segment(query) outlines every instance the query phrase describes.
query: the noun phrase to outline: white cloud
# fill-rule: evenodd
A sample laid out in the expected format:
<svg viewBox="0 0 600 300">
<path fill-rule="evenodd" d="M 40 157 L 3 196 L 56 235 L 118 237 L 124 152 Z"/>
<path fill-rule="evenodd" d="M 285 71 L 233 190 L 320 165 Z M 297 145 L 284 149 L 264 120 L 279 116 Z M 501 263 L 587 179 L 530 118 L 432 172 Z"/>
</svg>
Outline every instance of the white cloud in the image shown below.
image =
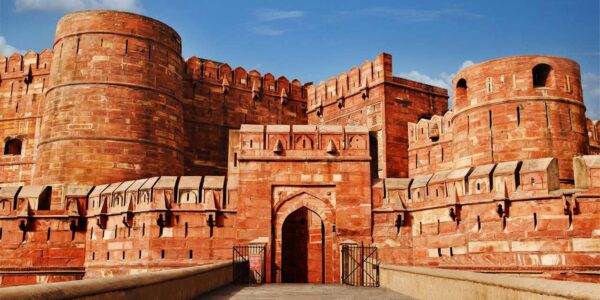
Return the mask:
<svg viewBox="0 0 600 300">
<path fill-rule="evenodd" d="M 288 11 L 272 9 L 263 9 L 259 10 L 256 10 L 254 13 L 258 20 L 263 22 L 267 22 L 286 19 L 297 18 L 304 16 L 304 12 L 297 10 L 292 10 Z"/>
<path fill-rule="evenodd" d="M 472 19 L 479 19 L 484 17 L 483 15 L 472 13 L 462 9 L 441 9 L 431 10 L 409 9 L 403 9 L 388 7 L 373 7 L 354 11 L 342 11 L 338 14 L 342 16 L 347 16 L 351 17 L 356 16 L 362 16 L 382 18 L 389 18 L 402 23 L 408 23 L 427 22 L 450 17 Z"/>
<path fill-rule="evenodd" d="M 5 38 L 2 36 L 0 36 L 0 55 L 9 56 L 16 52 L 22 52 L 12 46 L 7 43 Z"/>
<path fill-rule="evenodd" d="M 273 36 L 278 36 L 283 34 L 285 32 L 282 30 L 276 29 L 269 26 L 263 25 L 258 25 L 260 26 L 255 26 L 250 29 L 255 33 L 260 35 Z"/>
<path fill-rule="evenodd" d="M 135 12 L 141 12 L 141 5 L 138 0 L 15 0 L 15 7 L 16 11 L 24 11 L 31 10 L 35 11 L 58 12 L 65 12 L 83 10 L 96 10 L 100 9 L 115 10 Z"/>
<path fill-rule="evenodd" d="M 584 73 L 581 78 L 582 82 L 582 86 L 584 94 L 584 99 L 586 106 L 587 110 L 586 115 L 590 118 L 596 120 L 600 119 L 600 74 L 596 73 Z"/>
<path fill-rule="evenodd" d="M 412 80 L 423 83 L 440 87 L 448 89 L 450 85 L 445 74 L 446 73 L 441 73 L 439 77 L 432 77 L 428 75 L 419 72 L 415 70 L 413 70 L 407 73 L 400 73 L 399 75 L 400 77 Z"/>
<path fill-rule="evenodd" d="M 276 23 L 282 21 L 304 17 L 304 12 L 299 10 L 288 10 L 266 9 L 254 10 L 254 21 L 250 25 L 250 30 L 254 33 L 259 35 L 270 36 L 279 36 L 285 33 L 288 30 L 283 30 L 281 26 L 275 26 Z"/>
<path fill-rule="evenodd" d="M 399 74 L 399 78 L 400 77 L 416 81 L 427 84 L 436 86 L 447 89 L 450 97 L 449 103 L 449 107 L 453 106 L 452 105 L 453 99 L 452 81 L 455 76 L 457 72 L 471 65 L 476 64 L 471 60 L 465 60 L 460 66 L 456 72 L 451 73 L 443 72 L 435 76 L 431 76 L 420 72 L 415 70 L 408 72 L 404 72 Z"/>
<path fill-rule="evenodd" d="M 459 71 L 465 68 L 475 64 L 472 60 L 467 60 L 465 61 L 464 61 L 459 69 Z"/>
</svg>

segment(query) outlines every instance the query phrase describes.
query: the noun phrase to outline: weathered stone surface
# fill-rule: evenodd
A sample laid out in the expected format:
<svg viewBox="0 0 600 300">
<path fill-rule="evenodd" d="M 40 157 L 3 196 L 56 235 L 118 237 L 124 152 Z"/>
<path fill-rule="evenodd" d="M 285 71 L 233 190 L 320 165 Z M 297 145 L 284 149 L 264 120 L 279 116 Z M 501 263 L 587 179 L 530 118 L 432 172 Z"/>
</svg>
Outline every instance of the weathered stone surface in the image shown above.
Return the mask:
<svg viewBox="0 0 600 300">
<path fill-rule="evenodd" d="M 0 137 L 6 153 L 0 157 L 0 285 L 50 282 L 197 265 L 231 258 L 233 244 L 267 244 L 267 281 L 339 282 L 341 243 L 377 245 L 381 261 L 399 264 L 523 273 L 532 272 L 548 278 L 598 281 L 599 250 L 600 222 L 600 145 L 600 123 L 585 118 L 578 65 L 569 59 L 545 56 L 508 57 L 478 64 L 460 71 L 454 81 L 456 106 L 448 111 L 447 90 L 393 76 L 391 55 L 384 53 L 318 85 L 306 84 L 197 57 L 182 59 L 180 36 L 169 26 L 144 16 L 112 11 L 88 11 L 69 14 L 59 21 L 53 50 L 0 57 Z"/>
</svg>

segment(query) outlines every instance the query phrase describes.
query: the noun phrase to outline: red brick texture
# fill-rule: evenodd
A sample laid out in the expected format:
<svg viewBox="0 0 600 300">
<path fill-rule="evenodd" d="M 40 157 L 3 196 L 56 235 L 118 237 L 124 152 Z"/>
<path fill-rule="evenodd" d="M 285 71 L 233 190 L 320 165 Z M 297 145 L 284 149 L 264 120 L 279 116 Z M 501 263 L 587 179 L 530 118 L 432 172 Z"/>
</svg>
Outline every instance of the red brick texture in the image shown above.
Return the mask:
<svg viewBox="0 0 600 300">
<path fill-rule="evenodd" d="M 52 50 L 0 58 L 0 141 L 5 154 L 0 157 L 0 286 L 80 279 L 205 264 L 231 258 L 233 244 L 263 244 L 267 247 L 266 282 L 340 282 L 340 245 L 351 243 L 377 246 L 381 262 L 523 274 L 548 278 L 598 282 L 600 243 L 600 156 L 600 122 L 586 119 L 578 64 L 569 59 L 545 56 L 508 57 L 478 64 L 460 71 L 454 80 L 455 107 L 448 111 L 447 90 L 393 76 L 391 55 L 384 53 L 316 86 L 197 57 L 181 58 L 181 40 L 176 31 L 161 22 L 135 14 L 110 11 L 86 11 L 65 15 L 59 22 Z"/>
<path fill-rule="evenodd" d="M 506 161 L 547 157 L 555 157 L 559 159 L 561 181 L 566 184 L 573 184 L 572 157 L 589 153 L 590 144 L 588 135 L 589 126 L 586 120 L 582 95 L 579 65 L 575 62 L 565 58 L 542 56 L 519 56 L 494 60 L 468 67 L 457 74 L 454 81 L 456 91 L 453 112 L 451 116 L 444 116 L 445 122 L 440 122 L 440 118 L 415 126 L 418 132 L 412 132 L 415 149 L 410 157 L 415 160 L 412 174 L 422 174 L 437 170 L 432 164 L 440 164 L 441 169 L 446 167 L 441 160 L 441 148 L 445 148 L 445 158 L 452 160 L 457 167 L 479 165 Z M 439 130 L 440 137 L 432 135 L 434 130 Z M 450 138 L 444 138 L 451 130 L 452 134 Z M 548 69 L 539 71 L 544 66 Z"/>
<path fill-rule="evenodd" d="M 183 175 L 183 107 L 181 101 L 183 62 L 181 58 L 181 42 L 177 33 L 166 25 L 142 16 L 107 11 L 103 12 L 85 12 L 70 14 L 61 19 L 57 26 L 50 80 L 42 118 L 35 183 L 40 184 L 63 182 L 78 184 L 96 184 L 133 179 L 159 174 Z"/>
<path fill-rule="evenodd" d="M 332 77 L 325 82 L 321 82 L 316 86 L 309 86 L 307 90 L 308 96 L 308 120 L 310 124 L 360 125 L 369 128 L 372 147 L 373 165 L 373 176 L 377 178 L 392 177 L 408 177 L 408 140 L 406 136 L 408 122 L 416 122 L 422 117 L 430 117 L 436 114 L 441 114 L 447 111 L 447 90 L 401 78 L 392 76 L 392 56 L 383 52 L 372 61 L 366 61 L 359 67 L 352 68 L 348 73 L 344 72 L 337 77 Z"/>
</svg>

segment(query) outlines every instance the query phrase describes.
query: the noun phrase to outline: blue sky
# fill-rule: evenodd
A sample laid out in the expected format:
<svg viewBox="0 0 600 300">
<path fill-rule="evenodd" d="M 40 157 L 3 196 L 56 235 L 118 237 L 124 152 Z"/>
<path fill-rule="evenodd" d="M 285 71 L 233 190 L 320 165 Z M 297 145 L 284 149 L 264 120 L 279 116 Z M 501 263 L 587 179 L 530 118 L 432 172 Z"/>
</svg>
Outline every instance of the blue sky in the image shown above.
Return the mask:
<svg viewBox="0 0 600 300">
<path fill-rule="evenodd" d="M 197 56 L 257 70 L 299 79 L 303 82 L 325 80 L 384 51 L 393 55 L 395 75 L 448 88 L 453 74 L 462 66 L 504 56 L 528 54 L 544 54 L 570 57 L 580 63 L 588 116 L 600 120 L 600 9 L 598 0 L 460 1 L 263 1 L 102 0 L 0 0 L 0 53 L 29 50 L 39 51 L 51 46 L 56 22 L 65 12 L 83 9 L 118 9 L 136 12 L 161 20 L 176 29 L 182 37 L 184 57 Z"/>
</svg>

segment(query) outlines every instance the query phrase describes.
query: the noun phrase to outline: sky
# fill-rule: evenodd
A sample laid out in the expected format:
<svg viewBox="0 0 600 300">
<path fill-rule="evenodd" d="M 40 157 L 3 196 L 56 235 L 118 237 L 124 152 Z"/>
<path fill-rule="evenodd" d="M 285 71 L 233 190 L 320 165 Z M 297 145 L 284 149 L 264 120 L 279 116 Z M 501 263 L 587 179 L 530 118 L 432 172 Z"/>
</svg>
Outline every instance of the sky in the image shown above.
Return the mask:
<svg viewBox="0 0 600 300">
<path fill-rule="evenodd" d="M 271 71 L 276 77 L 283 75 L 290 79 L 296 78 L 304 82 L 318 82 L 345 71 L 382 52 L 390 53 L 393 57 L 395 75 L 450 89 L 453 75 L 462 67 L 496 58 L 514 55 L 538 54 L 564 56 L 580 63 L 588 118 L 600 119 L 600 0 L 563 0 L 415 1 L 400 0 L 380 1 L 345 0 L 341 1 L 264 1 L 144 0 L 0 0 L 0 54 L 9 55 L 15 51 L 40 51 L 52 45 L 56 22 L 67 12 L 85 9 L 117 9 L 143 14 L 159 20 L 173 27 L 182 37 L 184 58 L 195 56 L 228 63 L 232 67 L 241 66 L 248 70 L 255 69 L 264 74 Z"/>
</svg>

